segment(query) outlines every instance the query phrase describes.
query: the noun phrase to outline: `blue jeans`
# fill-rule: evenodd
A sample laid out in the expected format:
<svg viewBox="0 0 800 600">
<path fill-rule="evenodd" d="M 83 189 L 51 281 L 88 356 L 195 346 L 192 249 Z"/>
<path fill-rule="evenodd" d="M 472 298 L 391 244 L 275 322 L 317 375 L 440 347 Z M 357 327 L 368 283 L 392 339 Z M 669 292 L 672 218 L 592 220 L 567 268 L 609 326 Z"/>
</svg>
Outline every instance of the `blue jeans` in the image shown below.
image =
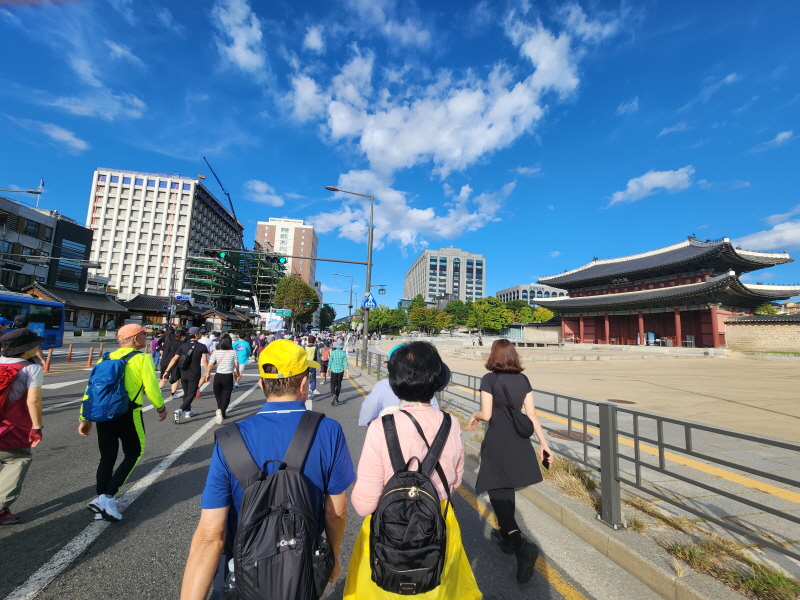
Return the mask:
<svg viewBox="0 0 800 600">
<path fill-rule="evenodd" d="M 151 355 L 153 359 L 157 370 L 160 360 L 161 356 L 161 352 L 159 351 L 151 351 Z"/>
<path fill-rule="evenodd" d="M 316 382 L 317 368 L 309 368 L 309 392 L 312 393 L 316 388 Z"/>
</svg>

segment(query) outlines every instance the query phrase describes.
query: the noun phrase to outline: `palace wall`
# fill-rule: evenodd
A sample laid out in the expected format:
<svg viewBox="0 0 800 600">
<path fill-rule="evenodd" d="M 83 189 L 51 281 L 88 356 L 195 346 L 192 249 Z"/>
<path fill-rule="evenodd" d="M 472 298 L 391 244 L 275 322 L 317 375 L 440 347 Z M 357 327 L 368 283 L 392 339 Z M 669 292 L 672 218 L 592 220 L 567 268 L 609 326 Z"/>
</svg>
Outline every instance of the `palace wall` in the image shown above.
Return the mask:
<svg viewBox="0 0 800 600">
<path fill-rule="evenodd" d="M 790 322 L 762 322 L 727 320 L 727 327 L 726 336 L 727 348 L 735 350 L 800 352 L 800 321 Z"/>
</svg>

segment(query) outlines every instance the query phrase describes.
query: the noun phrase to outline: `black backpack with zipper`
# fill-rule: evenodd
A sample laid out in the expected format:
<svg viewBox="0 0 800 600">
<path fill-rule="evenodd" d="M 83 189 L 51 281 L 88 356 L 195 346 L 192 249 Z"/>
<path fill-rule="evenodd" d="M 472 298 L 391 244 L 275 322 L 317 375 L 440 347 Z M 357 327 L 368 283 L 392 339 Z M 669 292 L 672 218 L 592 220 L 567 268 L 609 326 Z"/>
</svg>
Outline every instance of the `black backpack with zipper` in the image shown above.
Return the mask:
<svg viewBox="0 0 800 600">
<path fill-rule="evenodd" d="M 323 415 L 317 412 L 305 411 L 283 460 L 268 460 L 261 467 L 254 461 L 235 423 L 216 431 L 216 439 L 230 469 L 244 490 L 239 515 L 238 528 L 228 552 L 234 557 L 235 595 L 236 600 L 272 599 L 289 600 L 316 600 L 322 595 L 334 566 L 334 556 L 326 541 L 317 530 L 314 510 L 302 469 Z M 269 475 L 264 475 L 264 469 L 269 462 L 279 463 L 279 470 Z"/>
<path fill-rule="evenodd" d="M 445 475 L 438 461 L 451 429 L 451 417 L 446 412 L 432 445 L 428 444 L 421 427 L 410 413 L 400 410 L 411 420 L 429 449 L 421 463 L 415 456 L 404 462 L 393 414 L 381 417 L 394 474 L 385 486 L 377 507 L 372 516 L 370 539 L 370 548 L 372 579 L 381 589 L 394 594 L 413 595 L 425 593 L 439 586 L 446 553 L 446 515 L 450 505 L 449 497 L 450 489 Z M 443 516 L 437 491 L 430 478 L 435 468 L 448 496 Z M 420 464 L 417 471 L 410 470 L 415 459 Z"/>
</svg>

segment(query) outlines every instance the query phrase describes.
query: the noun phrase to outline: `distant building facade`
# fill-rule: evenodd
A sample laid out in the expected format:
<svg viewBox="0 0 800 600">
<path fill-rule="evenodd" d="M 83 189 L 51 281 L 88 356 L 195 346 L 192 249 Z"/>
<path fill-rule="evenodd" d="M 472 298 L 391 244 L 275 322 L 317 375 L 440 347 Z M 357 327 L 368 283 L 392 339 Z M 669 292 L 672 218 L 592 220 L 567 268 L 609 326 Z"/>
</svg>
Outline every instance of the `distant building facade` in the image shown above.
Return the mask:
<svg viewBox="0 0 800 600">
<path fill-rule="evenodd" d="M 521 300 L 532 306 L 537 304 L 536 299 L 563 297 L 569 296 L 568 291 L 537 283 L 531 283 L 510 287 L 496 292 L 495 297 L 504 302 L 508 302 L 512 300 Z"/>
<path fill-rule="evenodd" d="M 800 314 L 800 303 L 793 302 L 789 301 L 779 305 L 777 308 L 778 314 L 785 315 L 796 315 Z"/>
<path fill-rule="evenodd" d="M 427 302 L 437 302 L 437 297 L 448 297 L 453 300 L 474 301 L 485 297 L 486 261 L 482 255 L 468 252 L 451 246 L 437 250 L 425 250 L 414 262 L 406 273 L 404 281 L 404 298 L 411 299 L 421 294 Z"/>
<path fill-rule="evenodd" d="M 256 230 L 255 249 L 259 251 L 272 252 L 287 255 L 286 274 L 297 276 L 313 288 L 316 280 L 316 261 L 311 259 L 317 258 L 318 244 L 318 237 L 313 227 L 305 224 L 301 219 L 269 218 L 267 222 L 259 221 Z"/>
<path fill-rule="evenodd" d="M 193 291 L 192 283 L 186 281 L 187 258 L 213 248 L 236 249 L 241 248 L 241 233 L 244 227 L 206 187 L 201 180 L 174 174 L 153 173 L 103 168 L 98 168 L 93 175 L 86 225 L 95 232 L 91 248 L 91 260 L 100 263 L 100 268 L 93 275 L 109 278 L 108 287 L 116 289 L 121 300 L 130 300 L 138 294 L 168 296 Z M 198 283 L 200 298 L 213 303 L 213 296 Z"/>
</svg>

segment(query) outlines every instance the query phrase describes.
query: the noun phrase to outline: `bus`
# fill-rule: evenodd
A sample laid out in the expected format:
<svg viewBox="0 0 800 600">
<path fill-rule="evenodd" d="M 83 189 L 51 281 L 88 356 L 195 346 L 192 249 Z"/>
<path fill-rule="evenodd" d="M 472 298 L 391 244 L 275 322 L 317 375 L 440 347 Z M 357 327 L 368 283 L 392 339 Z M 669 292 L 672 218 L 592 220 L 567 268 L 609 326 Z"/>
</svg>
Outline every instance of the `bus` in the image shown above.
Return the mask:
<svg viewBox="0 0 800 600">
<path fill-rule="evenodd" d="M 40 300 L 26 294 L 2 290 L 0 294 L 0 316 L 12 322 L 18 314 L 27 314 L 30 320 L 29 329 L 46 340 L 40 345 L 43 350 L 61 347 L 63 343 L 65 313 L 63 304 L 59 302 Z"/>
</svg>

